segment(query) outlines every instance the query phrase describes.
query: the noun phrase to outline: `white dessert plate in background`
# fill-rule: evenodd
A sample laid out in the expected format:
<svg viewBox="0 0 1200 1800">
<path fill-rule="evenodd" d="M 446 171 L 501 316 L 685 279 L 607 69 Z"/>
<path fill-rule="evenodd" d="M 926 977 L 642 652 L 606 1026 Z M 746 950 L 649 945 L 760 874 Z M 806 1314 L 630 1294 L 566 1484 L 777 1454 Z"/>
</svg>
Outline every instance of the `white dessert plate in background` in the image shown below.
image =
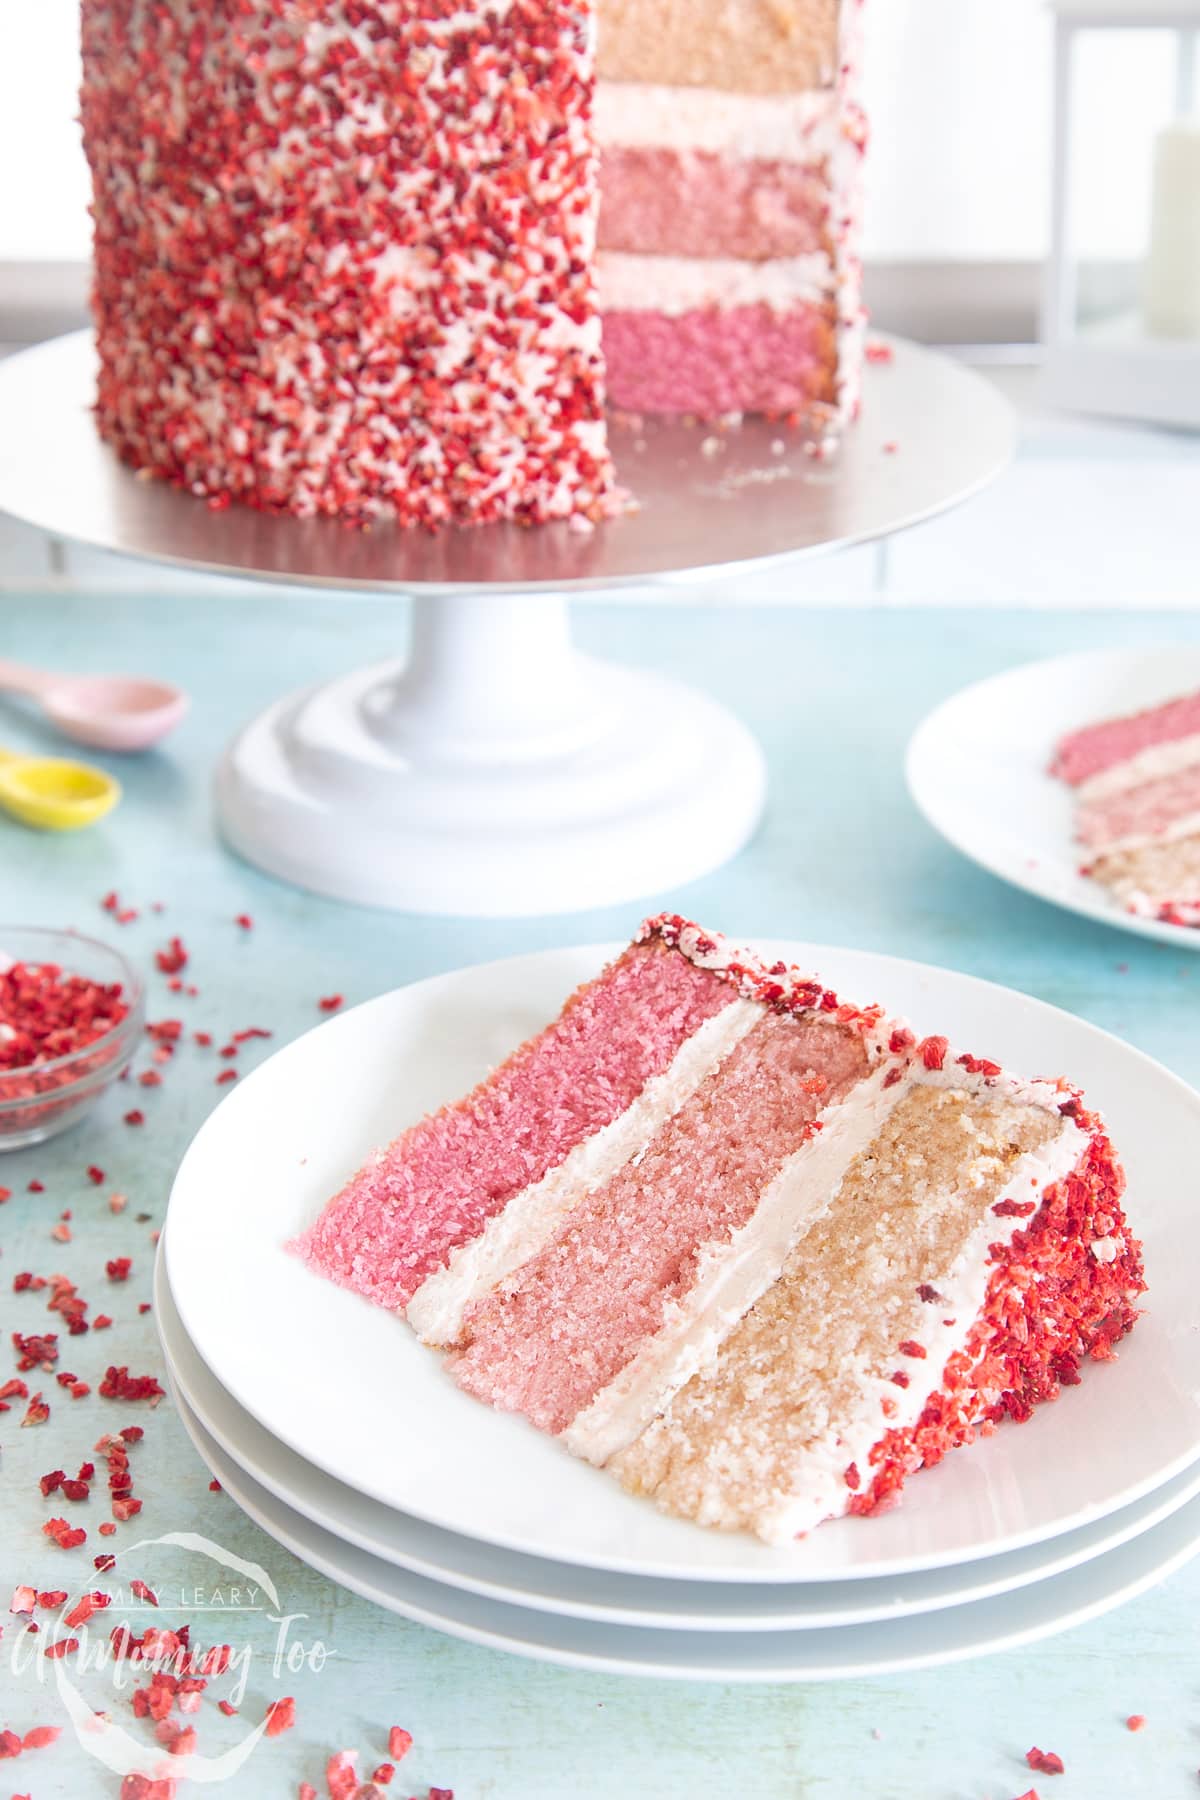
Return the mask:
<svg viewBox="0 0 1200 1800">
<path fill-rule="evenodd" d="M 162 1348 L 175 1391 L 206 1433 L 257 1485 L 320 1528 L 382 1560 L 443 1583 L 513 1605 L 605 1623 L 660 1629 L 725 1632 L 817 1629 L 893 1619 L 990 1598 L 1073 1568 L 1142 1534 L 1200 1494 L 1200 1463 L 1194 1464 L 1141 1501 L 1075 1531 L 999 1556 L 903 1576 L 870 1580 L 760 1584 L 661 1581 L 532 1557 L 451 1533 L 370 1499 L 306 1462 L 274 1438 L 229 1397 L 190 1344 L 175 1311 L 161 1251 L 154 1267 L 154 1311 Z"/>
<path fill-rule="evenodd" d="M 1136 1501 L 1200 1458 L 1200 1346 L 1193 1278 L 1200 1227 L 1187 1170 L 1200 1165 L 1200 1096 L 1152 1060 L 1082 1020 L 991 983 L 899 959 L 805 944 L 771 942 L 758 950 L 811 969 L 860 1004 L 877 999 L 918 1027 L 1029 1075 L 1069 1074 L 1105 1112 L 1129 1173 L 1129 1210 L 1145 1245 L 1151 1291 L 1145 1316 L 1114 1362 L 1091 1366 L 1064 1399 L 911 1480 L 901 1505 L 876 1519 L 829 1523 L 794 1545 L 769 1548 L 746 1534 L 712 1532 L 662 1514 L 525 1423 L 466 1397 L 399 1318 L 318 1277 L 285 1248 L 373 1149 L 430 1109 L 459 1095 L 554 1014 L 575 985 L 599 971 L 614 945 L 557 950 L 454 972 L 398 990 L 334 1018 L 270 1057 L 217 1106 L 189 1148 L 173 1185 L 166 1231 L 166 1269 L 186 1335 L 224 1389 L 278 1440 L 360 1493 L 446 1529 L 527 1554 L 657 1578 L 779 1582 L 895 1575 L 1001 1553 L 1074 1529 Z"/>
<path fill-rule="evenodd" d="M 1099 883 L 1078 873 L 1084 854 L 1073 838 L 1074 791 L 1047 771 L 1060 738 L 1084 726 L 1147 708 L 1200 689 L 1200 646 L 1181 645 L 1154 651 L 1091 651 L 1028 664 L 974 684 L 946 700 L 922 722 L 909 743 L 906 766 L 909 793 L 930 824 L 955 848 L 995 875 L 1043 899 L 1111 926 L 1200 952 L 1200 930 L 1132 915 Z"/>
<path fill-rule="evenodd" d="M 1091 1563 L 1012 1594 L 921 1616 L 817 1631 L 744 1633 L 644 1630 L 533 1611 L 445 1586 L 371 1556 L 309 1521 L 258 1485 L 215 1443 L 176 1392 L 180 1416 L 199 1453 L 229 1495 L 271 1538 L 329 1579 L 392 1612 L 472 1643 L 538 1660 L 596 1672 L 668 1679 L 732 1682 L 829 1681 L 916 1669 L 1025 1645 L 1101 1616 L 1169 1577 L 1200 1550 L 1200 1500 L 1192 1500 L 1164 1522 Z"/>
</svg>

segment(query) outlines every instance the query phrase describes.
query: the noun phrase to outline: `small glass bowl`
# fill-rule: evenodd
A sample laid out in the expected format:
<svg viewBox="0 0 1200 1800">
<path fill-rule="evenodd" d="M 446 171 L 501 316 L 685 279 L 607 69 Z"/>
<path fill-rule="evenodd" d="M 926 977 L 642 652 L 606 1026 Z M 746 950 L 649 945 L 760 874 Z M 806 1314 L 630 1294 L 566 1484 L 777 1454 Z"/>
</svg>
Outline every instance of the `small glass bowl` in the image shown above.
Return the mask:
<svg viewBox="0 0 1200 1800">
<path fill-rule="evenodd" d="M 81 1119 L 107 1087 L 117 1080 L 129 1065 L 144 1032 L 145 998 L 142 979 L 121 953 L 104 943 L 70 930 L 0 925 L 0 970 L 14 962 L 57 965 L 65 972 L 107 985 L 119 984 L 129 1013 L 115 1026 L 85 1047 L 52 1060 L 13 1070 L 0 1070 L 0 1152 L 31 1146 L 57 1135 Z"/>
</svg>

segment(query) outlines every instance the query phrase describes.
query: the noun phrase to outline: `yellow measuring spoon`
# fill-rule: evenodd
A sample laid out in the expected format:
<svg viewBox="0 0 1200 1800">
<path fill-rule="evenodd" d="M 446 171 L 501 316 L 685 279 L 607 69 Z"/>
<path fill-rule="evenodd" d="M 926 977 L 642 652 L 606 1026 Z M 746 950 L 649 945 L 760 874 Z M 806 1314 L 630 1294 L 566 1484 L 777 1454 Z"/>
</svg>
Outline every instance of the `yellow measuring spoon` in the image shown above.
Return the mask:
<svg viewBox="0 0 1200 1800">
<path fill-rule="evenodd" d="M 121 797 L 120 784 L 105 772 L 93 766 L 65 759 L 33 756 L 0 750 L 0 808 L 25 824 L 38 829 L 57 831 L 73 830 L 93 824 L 106 815 Z"/>
</svg>

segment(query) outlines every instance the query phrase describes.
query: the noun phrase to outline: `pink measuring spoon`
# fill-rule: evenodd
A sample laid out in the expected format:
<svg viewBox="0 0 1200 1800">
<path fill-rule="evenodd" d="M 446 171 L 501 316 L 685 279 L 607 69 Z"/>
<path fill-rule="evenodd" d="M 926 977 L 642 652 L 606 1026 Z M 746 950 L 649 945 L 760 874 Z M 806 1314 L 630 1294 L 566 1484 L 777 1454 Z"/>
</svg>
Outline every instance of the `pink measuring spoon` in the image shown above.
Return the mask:
<svg viewBox="0 0 1200 1800">
<path fill-rule="evenodd" d="M 42 671 L 0 659 L 0 690 L 24 694 L 37 700 L 51 723 L 68 738 L 93 747 L 119 751 L 144 750 L 160 740 L 181 721 L 189 705 L 189 696 L 176 686 L 146 678 L 116 675 L 63 675 Z"/>
</svg>

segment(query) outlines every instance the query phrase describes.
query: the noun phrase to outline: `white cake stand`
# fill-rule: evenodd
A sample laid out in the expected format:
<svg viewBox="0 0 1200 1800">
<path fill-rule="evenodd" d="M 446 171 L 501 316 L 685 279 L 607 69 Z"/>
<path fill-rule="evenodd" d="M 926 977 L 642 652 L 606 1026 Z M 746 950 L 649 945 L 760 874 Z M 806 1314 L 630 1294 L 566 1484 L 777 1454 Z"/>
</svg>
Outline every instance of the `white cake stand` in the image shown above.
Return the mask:
<svg viewBox="0 0 1200 1800">
<path fill-rule="evenodd" d="M 270 517 L 239 507 L 216 513 L 198 499 L 128 472 L 98 440 L 90 415 L 95 357 L 88 332 L 48 342 L 0 364 L 0 508 L 55 533 L 114 551 L 239 577 L 347 589 L 347 639 L 353 630 L 352 590 L 411 594 L 414 611 L 407 659 L 355 671 L 279 701 L 237 735 L 216 772 L 216 808 L 225 839 L 249 861 L 295 884 L 342 899 L 412 911 L 505 917 L 574 910 L 659 894 L 715 868 L 742 848 L 760 819 L 766 789 L 763 754 L 745 727 L 714 701 L 665 677 L 596 661 L 571 649 L 566 596 L 582 590 L 712 579 L 758 564 L 857 544 L 919 521 L 977 491 L 1006 464 L 1015 443 L 1014 417 L 992 387 L 958 363 L 905 342 L 892 343 L 892 361 L 868 367 L 862 418 L 830 460 L 815 458 L 797 433 L 758 420 L 722 433 L 686 423 L 618 421 L 612 433 L 620 477 L 640 502 L 637 512 L 596 529 L 496 527 L 431 534 Z"/>
</svg>

